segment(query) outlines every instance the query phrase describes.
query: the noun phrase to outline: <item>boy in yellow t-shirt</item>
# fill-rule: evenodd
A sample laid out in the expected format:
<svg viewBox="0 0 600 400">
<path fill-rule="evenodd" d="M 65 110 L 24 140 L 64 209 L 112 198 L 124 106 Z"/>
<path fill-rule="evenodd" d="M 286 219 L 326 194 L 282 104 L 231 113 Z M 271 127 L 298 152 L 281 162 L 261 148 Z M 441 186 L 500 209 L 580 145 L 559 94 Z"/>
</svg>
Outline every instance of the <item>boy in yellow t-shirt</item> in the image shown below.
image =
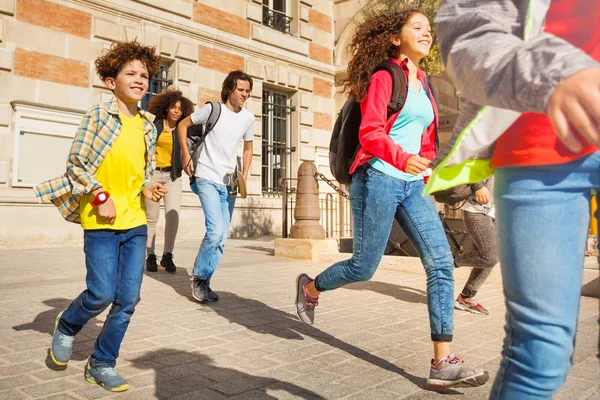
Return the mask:
<svg viewBox="0 0 600 400">
<path fill-rule="evenodd" d="M 35 187 L 36 194 L 42 200 L 53 202 L 67 221 L 80 223 L 84 231 L 84 250 L 86 258 L 86 289 L 62 312 L 57 316 L 50 351 L 50 358 L 58 366 L 66 367 L 72 352 L 74 337 L 88 321 L 101 313 L 112 304 L 103 328 L 94 345 L 94 351 L 85 368 L 85 376 L 88 381 L 102 386 L 109 391 L 117 392 L 127 390 L 130 385 L 114 369 L 121 344 L 135 306 L 139 301 L 144 264 L 147 233 L 145 206 L 143 197 L 157 202 L 166 192 L 162 184 L 150 182 L 157 133 L 150 114 L 138 109 L 137 104 L 147 92 L 150 77 L 158 70 L 158 60 L 153 47 L 146 47 L 134 41 L 113 44 L 110 50 L 96 60 L 95 64 L 98 75 L 115 94 L 111 101 L 94 106 L 84 117 L 75 137 L 67 161 L 66 174 Z"/>
</svg>

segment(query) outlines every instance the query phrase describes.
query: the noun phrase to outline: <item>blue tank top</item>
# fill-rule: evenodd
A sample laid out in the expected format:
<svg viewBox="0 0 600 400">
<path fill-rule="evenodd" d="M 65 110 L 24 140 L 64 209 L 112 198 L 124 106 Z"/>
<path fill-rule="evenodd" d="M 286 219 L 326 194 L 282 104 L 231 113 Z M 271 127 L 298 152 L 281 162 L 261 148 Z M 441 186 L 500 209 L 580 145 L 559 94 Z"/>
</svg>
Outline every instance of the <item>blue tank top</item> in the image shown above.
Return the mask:
<svg viewBox="0 0 600 400">
<path fill-rule="evenodd" d="M 409 87 L 406 101 L 404 106 L 394 123 L 390 132 L 390 136 L 394 142 L 402 147 L 404 151 L 413 154 L 418 155 L 420 151 L 422 134 L 432 122 L 434 118 L 434 114 L 431 102 L 428 95 L 421 84 L 419 93 Z M 403 172 L 399 170 L 390 164 L 378 158 L 376 158 L 370 161 L 370 165 L 377 170 L 393 177 L 407 181 L 422 180 L 423 176 L 420 174 L 416 176 Z"/>
</svg>

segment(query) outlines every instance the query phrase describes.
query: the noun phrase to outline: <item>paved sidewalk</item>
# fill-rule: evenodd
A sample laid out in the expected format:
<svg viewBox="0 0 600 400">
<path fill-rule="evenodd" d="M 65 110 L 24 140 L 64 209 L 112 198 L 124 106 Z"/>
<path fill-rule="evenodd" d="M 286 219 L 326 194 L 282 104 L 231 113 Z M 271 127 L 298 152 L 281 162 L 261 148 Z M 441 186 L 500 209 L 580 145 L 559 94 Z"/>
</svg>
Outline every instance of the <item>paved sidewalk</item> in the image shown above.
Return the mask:
<svg viewBox="0 0 600 400">
<path fill-rule="evenodd" d="M 491 384 L 479 388 L 431 391 L 425 387 L 431 353 L 424 275 L 380 269 L 370 282 L 352 285 L 323 295 L 317 311 L 315 326 L 307 326 L 297 320 L 293 310 L 294 278 L 301 271 L 314 275 L 329 264 L 274 258 L 271 239 L 229 240 L 224 258 L 210 285 L 221 295 L 221 301 L 207 307 L 191 301 L 189 275 L 198 243 L 178 243 L 175 254 L 178 272 L 173 276 L 162 271 L 144 276 L 141 301 L 137 308 L 124 341 L 117 368 L 130 382 L 131 390 L 121 394 L 112 394 L 83 380 L 83 367 L 107 313 L 90 322 L 77 337 L 72 361 L 64 372 L 51 370 L 44 364 L 55 317 L 84 287 L 85 271 L 83 253 L 80 247 L 26 250 L 5 250 L 0 253 L 0 399 L 50 398 L 55 399 L 94 399 L 108 397 L 123 399 L 171 398 L 176 399 L 339 399 L 433 399 L 455 394 L 467 399 L 487 399 Z M 497 282 L 483 286 L 478 298 L 492 313 L 487 317 L 457 311 L 455 318 L 455 340 L 452 348 L 471 364 L 484 366 L 492 376 L 496 374 L 503 335 L 504 309 L 501 287 Z M 574 370 L 556 399 L 600 399 L 600 367 L 595 355 L 598 337 L 598 299 L 582 297 Z M 456 279 L 457 292 L 465 281 Z"/>
</svg>

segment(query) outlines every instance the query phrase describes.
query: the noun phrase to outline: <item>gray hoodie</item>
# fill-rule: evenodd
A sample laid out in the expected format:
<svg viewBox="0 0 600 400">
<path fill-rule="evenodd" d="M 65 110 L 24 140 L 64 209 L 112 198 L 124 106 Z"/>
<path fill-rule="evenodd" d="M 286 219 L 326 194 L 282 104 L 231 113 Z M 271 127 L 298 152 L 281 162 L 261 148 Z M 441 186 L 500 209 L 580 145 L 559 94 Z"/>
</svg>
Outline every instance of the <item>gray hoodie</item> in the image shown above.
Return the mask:
<svg viewBox="0 0 600 400">
<path fill-rule="evenodd" d="M 466 101 L 454 129 L 450 142 L 439 154 L 431 166 L 435 168 L 426 188 L 426 194 L 462 184 L 482 181 L 493 174 L 490 161 L 496 140 L 515 122 L 522 112 L 545 112 L 549 96 L 555 87 L 566 78 L 584 69 L 600 65 L 586 53 L 563 39 L 549 33 L 543 32 L 546 15 L 552 0 L 447 0 L 442 2 L 436 18 L 437 33 L 446 67 L 446 72 L 463 95 Z"/>
</svg>

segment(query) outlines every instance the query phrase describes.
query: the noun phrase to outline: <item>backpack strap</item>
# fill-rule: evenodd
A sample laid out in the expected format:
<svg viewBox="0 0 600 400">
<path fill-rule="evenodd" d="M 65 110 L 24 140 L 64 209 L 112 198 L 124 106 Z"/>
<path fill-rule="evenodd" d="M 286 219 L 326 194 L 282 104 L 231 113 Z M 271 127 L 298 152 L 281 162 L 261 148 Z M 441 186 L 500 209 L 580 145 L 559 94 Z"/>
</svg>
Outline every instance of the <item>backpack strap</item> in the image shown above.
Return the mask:
<svg viewBox="0 0 600 400">
<path fill-rule="evenodd" d="M 211 106 L 211 111 L 209 115 L 208 119 L 205 125 L 204 134 L 205 137 L 214 127 L 218 121 L 220 117 L 221 113 L 221 103 L 217 102 L 206 102 L 206 104 L 210 104 Z"/>
<path fill-rule="evenodd" d="M 408 93 L 408 84 L 407 79 L 402 67 L 392 61 L 386 60 L 375 68 L 374 73 L 381 70 L 387 70 L 392 76 L 393 85 L 392 88 L 392 94 L 388 108 L 387 118 L 388 118 L 402 108 L 406 100 Z"/>
</svg>

